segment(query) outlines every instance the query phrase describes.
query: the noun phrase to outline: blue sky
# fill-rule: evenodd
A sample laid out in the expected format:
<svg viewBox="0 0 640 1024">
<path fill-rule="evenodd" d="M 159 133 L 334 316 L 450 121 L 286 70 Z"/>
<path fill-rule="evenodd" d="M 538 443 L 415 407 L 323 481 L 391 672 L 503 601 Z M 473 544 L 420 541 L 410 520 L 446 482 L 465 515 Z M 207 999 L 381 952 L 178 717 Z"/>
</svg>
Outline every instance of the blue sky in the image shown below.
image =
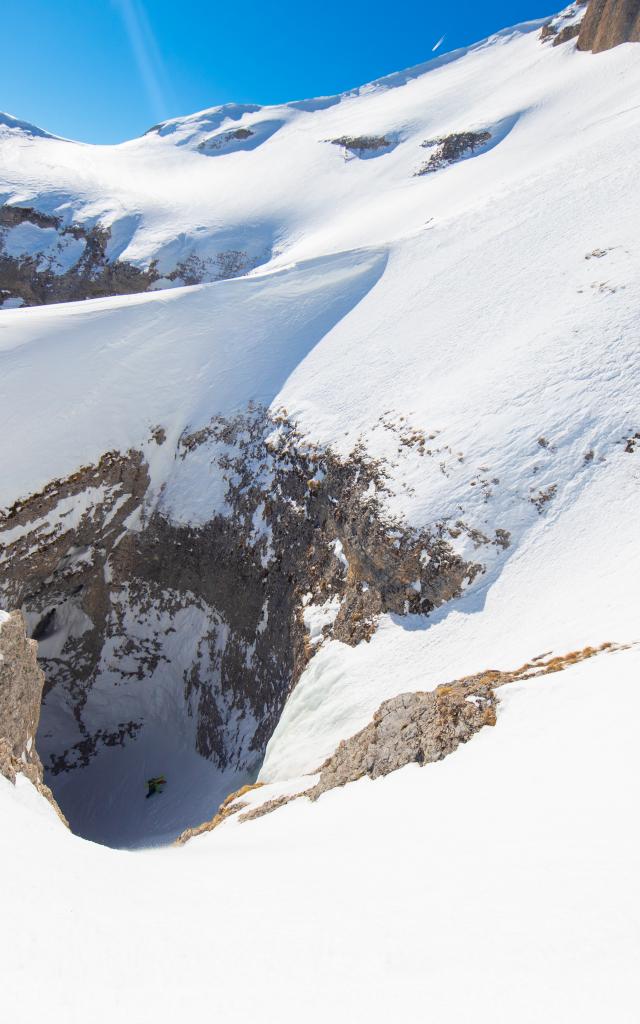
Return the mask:
<svg viewBox="0 0 640 1024">
<path fill-rule="evenodd" d="M 283 0 L 276 4 L 246 0 L 241 4 L 208 0 L 5 0 L 2 15 L 3 52 L 0 62 L 0 108 L 55 133 L 88 142 L 112 143 L 136 136 L 160 120 L 230 101 L 268 103 L 339 92 L 428 59 L 433 46 L 445 34 L 439 53 L 476 41 L 502 27 L 551 14 L 564 4 L 538 0 L 429 2 L 398 0 L 376 5 L 374 0 L 327 0 L 321 5 Z"/>
</svg>

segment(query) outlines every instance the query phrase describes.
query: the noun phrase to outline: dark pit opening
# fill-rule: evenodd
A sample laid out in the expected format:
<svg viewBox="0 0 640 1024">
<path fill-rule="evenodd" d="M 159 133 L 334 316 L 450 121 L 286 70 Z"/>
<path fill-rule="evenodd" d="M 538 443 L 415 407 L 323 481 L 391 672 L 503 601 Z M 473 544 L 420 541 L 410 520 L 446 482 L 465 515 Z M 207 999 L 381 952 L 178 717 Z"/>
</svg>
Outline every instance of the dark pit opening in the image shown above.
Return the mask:
<svg viewBox="0 0 640 1024">
<path fill-rule="evenodd" d="M 222 768 L 217 764 L 197 753 L 188 735 L 172 713 L 164 720 L 151 708 L 139 707 L 136 713 L 146 721 L 137 731 L 105 734 L 105 740 L 86 765 L 80 765 L 70 770 L 45 769 L 45 779 L 75 834 L 102 845 L 122 849 L 135 849 L 170 844 L 185 829 L 211 819 L 226 796 L 246 783 L 254 783 L 259 769 L 259 761 L 251 769 Z M 45 754 L 45 760 L 49 765 L 62 752 L 56 748 L 63 731 L 54 732 L 55 726 L 60 724 L 60 709 L 48 710 L 45 702 L 36 744 Z M 147 797 L 149 780 L 161 776 L 167 779 L 161 791 Z"/>
<path fill-rule="evenodd" d="M 461 593 L 483 568 L 455 553 L 448 538 L 470 528 L 461 520 L 450 535 L 444 522 L 417 530 L 390 516 L 386 508 L 387 480 L 384 464 L 370 458 L 360 442 L 346 458 L 307 442 L 286 416 L 252 407 L 232 418 L 214 417 L 207 426 L 181 435 L 171 455 L 164 428 L 155 427 L 147 451 L 111 452 L 11 507 L 0 519 L 9 531 L 4 606 L 23 609 L 47 677 L 36 744 L 49 785 L 76 834 L 109 847 L 132 848 L 170 843 L 185 829 L 211 819 L 227 794 L 255 780 L 287 697 L 323 638 L 353 645 L 370 640 L 382 612 L 424 614 Z M 165 484 L 152 486 L 150 467 L 159 450 L 171 468 Z M 412 430 L 401 442 L 422 452 L 428 439 Z M 474 544 L 509 546 L 507 533 L 494 541 L 475 531 Z M 147 780 L 164 775 L 164 790 L 147 798 Z M 401 431 L 405 428 L 386 421 L 379 429 Z"/>
</svg>

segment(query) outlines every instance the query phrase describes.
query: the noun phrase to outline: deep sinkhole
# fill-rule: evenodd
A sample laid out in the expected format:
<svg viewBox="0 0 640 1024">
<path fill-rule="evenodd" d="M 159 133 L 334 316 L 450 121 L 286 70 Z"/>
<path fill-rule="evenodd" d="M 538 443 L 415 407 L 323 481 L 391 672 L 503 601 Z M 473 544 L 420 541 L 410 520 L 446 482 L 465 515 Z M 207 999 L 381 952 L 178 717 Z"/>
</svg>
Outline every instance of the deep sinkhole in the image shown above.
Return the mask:
<svg viewBox="0 0 640 1024">
<path fill-rule="evenodd" d="M 179 709 L 170 703 L 158 702 L 151 686 L 143 687 L 140 701 L 134 710 L 144 723 L 135 735 L 124 736 L 121 742 L 103 745 L 87 764 L 65 771 L 52 771 L 45 761 L 45 779 L 75 834 L 90 841 L 118 849 L 134 849 L 171 844 L 183 830 L 211 819 L 226 796 L 241 786 L 256 780 L 262 758 L 258 758 L 250 768 L 221 770 L 218 765 L 195 751 L 189 731 L 179 717 Z M 65 719 L 71 712 L 44 700 L 37 740 L 37 747 L 49 753 L 65 747 Z M 148 780 L 159 777 L 166 778 L 166 784 L 149 797 Z"/>
<path fill-rule="evenodd" d="M 170 843 L 186 829 L 212 819 L 224 797 L 256 778 L 289 694 L 324 637 L 354 646 L 371 638 L 381 613 L 426 613 L 460 593 L 483 567 L 458 555 L 439 528 L 414 528 L 388 514 L 385 468 L 357 447 L 346 458 L 304 443 L 293 423 L 255 408 L 230 420 L 215 417 L 207 428 L 182 435 L 173 456 L 168 491 L 152 492 L 148 465 L 142 451 L 112 452 L 10 509 L 7 520 L 15 535 L 6 600 L 24 611 L 46 678 L 36 745 L 48 783 L 75 834 L 110 847 L 130 849 Z M 206 488 L 202 499 L 208 518 L 182 521 L 172 507 L 172 490 L 195 486 Z M 148 779 L 165 777 L 163 790 L 148 796 Z"/>
</svg>

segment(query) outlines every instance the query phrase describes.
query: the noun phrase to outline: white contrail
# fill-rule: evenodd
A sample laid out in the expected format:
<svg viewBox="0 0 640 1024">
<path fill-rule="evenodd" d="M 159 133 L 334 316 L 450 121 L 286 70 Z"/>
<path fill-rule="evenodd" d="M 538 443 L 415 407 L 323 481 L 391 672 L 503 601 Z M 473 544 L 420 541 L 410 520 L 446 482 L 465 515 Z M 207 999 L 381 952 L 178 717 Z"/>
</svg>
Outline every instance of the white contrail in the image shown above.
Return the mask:
<svg viewBox="0 0 640 1024">
<path fill-rule="evenodd" d="M 168 108 L 163 83 L 164 74 L 162 60 L 155 38 L 144 9 L 139 0 L 114 0 L 121 14 L 138 69 L 151 106 L 158 120 L 165 118 Z"/>
<path fill-rule="evenodd" d="M 434 52 L 440 48 L 446 37 L 445 33 L 432 48 L 432 52 Z"/>
</svg>

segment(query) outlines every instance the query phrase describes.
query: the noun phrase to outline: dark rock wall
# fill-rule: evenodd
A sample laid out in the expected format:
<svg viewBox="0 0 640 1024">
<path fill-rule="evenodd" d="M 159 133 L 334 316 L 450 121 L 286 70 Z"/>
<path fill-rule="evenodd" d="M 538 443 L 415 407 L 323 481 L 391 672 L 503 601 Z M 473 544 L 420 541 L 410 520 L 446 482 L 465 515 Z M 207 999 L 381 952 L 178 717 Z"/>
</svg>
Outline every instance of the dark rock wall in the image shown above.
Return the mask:
<svg viewBox="0 0 640 1024">
<path fill-rule="evenodd" d="M 577 45 L 579 50 L 589 50 L 596 53 L 612 48 L 625 42 L 640 42 L 640 0 L 591 0 L 581 27 Z"/>
<path fill-rule="evenodd" d="M 186 712 L 195 719 L 195 749 L 224 769 L 259 762 L 289 693 L 324 636 L 352 645 L 370 639 L 380 613 L 427 612 L 455 596 L 483 570 L 480 564 L 465 561 L 453 551 L 444 523 L 419 531 L 387 518 L 384 510 L 385 468 L 358 449 L 346 460 L 308 444 L 288 420 L 254 408 L 230 420 L 216 417 L 206 428 L 181 436 L 173 463 L 211 453 L 211 470 L 226 480 L 226 510 L 198 526 L 175 523 L 159 495 L 152 495 L 143 451 L 116 452 L 0 512 L 1 599 L 7 606 L 24 608 L 40 646 L 48 691 L 72 713 L 78 735 L 73 743 L 50 737 L 46 767 L 55 773 L 83 766 L 103 747 L 127 743 L 144 724 L 135 714 L 104 725 L 84 712 L 95 686 L 107 679 L 117 700 L 119 686 L 139 683 L 142 688 L 164 671 L 183 690 Z M 304 619 L 304 608 L 329 601 L 339 609 L 334 619 L 312 643 Z M 193 648 L 178 668 L 172 661 L 180 621 L 197 614 L 199 630 L 184 638 Z M 160 429 L 149 444 L 166 443 Z"/>
</svg>

